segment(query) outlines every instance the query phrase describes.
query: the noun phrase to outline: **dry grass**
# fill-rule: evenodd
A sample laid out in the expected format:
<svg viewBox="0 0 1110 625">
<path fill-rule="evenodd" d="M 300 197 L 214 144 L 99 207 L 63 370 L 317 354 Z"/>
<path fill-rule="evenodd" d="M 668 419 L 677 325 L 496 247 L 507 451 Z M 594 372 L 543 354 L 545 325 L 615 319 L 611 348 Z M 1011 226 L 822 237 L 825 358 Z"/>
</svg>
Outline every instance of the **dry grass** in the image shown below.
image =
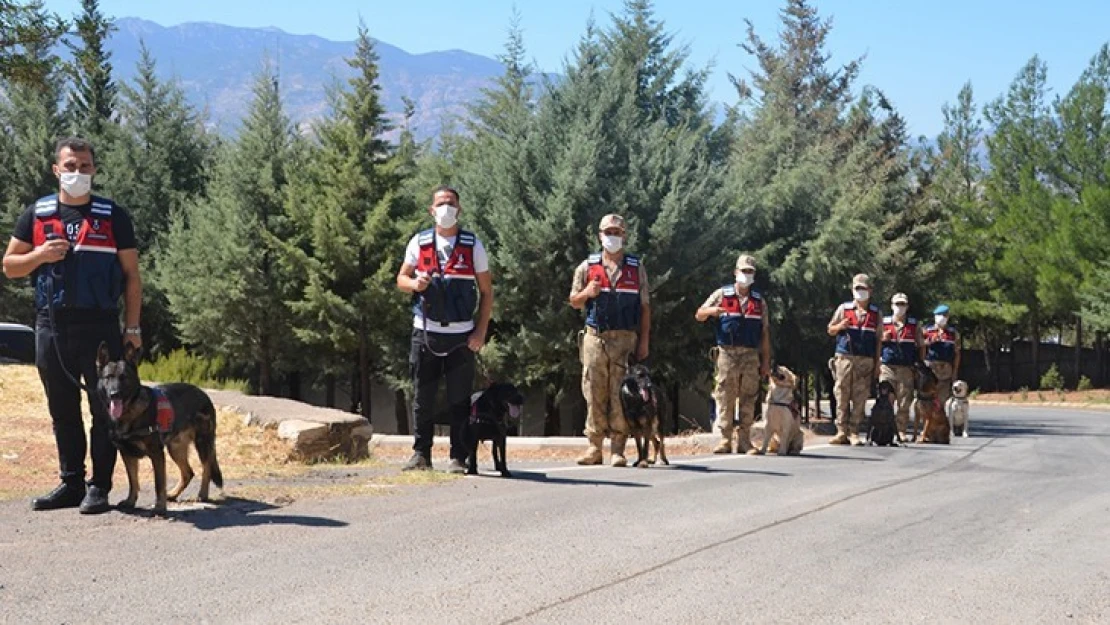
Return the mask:
<svg viewBox="0 0 1110 625">
<path fill-rule="evenodd" d="M 1023 403 L 1035 404 L 1045 402 L 1064 402 L 1082 404 L 1110 404 L 1110 389 L 1095 389 L 1083 391 L 1070 391 L 1058 392 L 1052 389 L 1039 391 L 1030 391 L 1024 394 L 1020 392 L 986 393 L 979 393 L 973 399 L 983 401 Z"/>
</svg>

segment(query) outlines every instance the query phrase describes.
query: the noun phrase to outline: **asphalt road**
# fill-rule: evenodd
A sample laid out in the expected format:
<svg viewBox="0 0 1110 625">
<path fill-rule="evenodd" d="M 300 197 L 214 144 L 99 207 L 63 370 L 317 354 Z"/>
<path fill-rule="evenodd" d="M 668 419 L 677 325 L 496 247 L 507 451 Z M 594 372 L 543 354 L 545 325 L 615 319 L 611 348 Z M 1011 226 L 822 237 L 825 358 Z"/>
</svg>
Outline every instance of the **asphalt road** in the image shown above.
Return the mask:
<svg viewBox="0 0 1110 625">
<path fill-rule="evenodd" d="M 905 623 L 1110 623 L 1110 413 L 976 406 L 971 437 L 950 445 L 890 449 L 819 447 L 798 458 L 720 456 L 685 459 L 668 468 L 627 469 L 517 464 L 517 480 L 480 477 L 408 489 L 396 495 L 295 502 L 282 508 L 239 501 L 211 511 L 179 513 L 170 521 L 113 513 L 89 518 L 69 510 L 34 514 L 23 501 L 0 505 L 0 623 L 167 622 L 258 623 L 731 623 L 816 622 Z"/>
</svg>

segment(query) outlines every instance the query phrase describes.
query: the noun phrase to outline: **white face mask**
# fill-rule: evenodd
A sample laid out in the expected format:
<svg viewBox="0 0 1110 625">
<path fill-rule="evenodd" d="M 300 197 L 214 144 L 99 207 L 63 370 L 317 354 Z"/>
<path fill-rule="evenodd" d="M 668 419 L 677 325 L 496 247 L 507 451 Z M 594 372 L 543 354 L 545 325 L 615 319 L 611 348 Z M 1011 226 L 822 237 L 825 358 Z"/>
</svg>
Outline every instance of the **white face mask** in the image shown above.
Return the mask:
<svg viewBox="0 0 1110 625">
<path fill-rule="evenodd" d="M 938 327 L 944 327 L 947 325 L 948 317 L 947 315 L 934 315 L 935 322 Z"/>
<path fill-rule="evenodd" d="M 869 300 L 870 294 L 869 290 L 865 289 L 854 289 L 854 296 L 855 300 L 860 302 Z"/>
<path fill-rule="evenodd" d="M 736 283 L 740 286 L 747 287 L 754 283 L 754 275 L 741 272 L 736 274 Z"/>
<path fill-rule="evenodd" d="M 458 209 L 454 206 L 450 204 L 443 204 L 435 207 L 435 219 L 437 226 L 444 228 L 451 228 L 457 223 Z"/>
<path fill-rule="evenodd" d="M 82 197 L 88 194 L 91 189 L 91 175 L 72 172 L 60 173 L 60 186 L 63 191 L 70 196 L 76 198 Z"/>
<path fill-rule="evenodd" d="M 905 317 L 908 309 L 908 305 L 904 304 L 895 304 L 893 308 L 895 317 L 901 318 Z"/>
<path fill-rule="evenodd" d="M 602 235 L 602 243 L 604 250 L 610 253 L 615 253 L 619 251 L 623 248 L 623 237 L 612 235 Z"/>
</svg>

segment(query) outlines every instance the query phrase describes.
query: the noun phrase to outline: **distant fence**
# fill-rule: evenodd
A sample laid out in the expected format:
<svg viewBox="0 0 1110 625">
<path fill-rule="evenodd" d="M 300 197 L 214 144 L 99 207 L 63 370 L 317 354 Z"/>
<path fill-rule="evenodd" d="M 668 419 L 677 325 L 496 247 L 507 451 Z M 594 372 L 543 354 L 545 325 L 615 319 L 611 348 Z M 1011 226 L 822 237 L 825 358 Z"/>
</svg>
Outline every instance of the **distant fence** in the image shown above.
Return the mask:
<svg viewBox="0 0 1110 625">
<path fill-rule="evenodd" d="M 1033 359 L 1033 343 L 1020 340 L 1001 350 L 994 350 L 988 355 L 982 350 L 963 350 L 959 377 L 968 382 L 971 387 L 987 391 L 1014 391 L 1024 387 L 1032 389 L 1038 387 L 1041 378 L 1054 363 L 1063 377 L 1067 387 L 1074 388 L 1078 383 L 1080 376 L 1085 376 L 1096 386 L 1105 386 L 1107 382 L 1107 369 L 1108 361 L 1106 349 L 1082 348 L 1079 355 L 1078 372 L 1076 365 L 1076 347 L 1051 343 L 1040 343 L 1036 365 Z"/>
</svg>

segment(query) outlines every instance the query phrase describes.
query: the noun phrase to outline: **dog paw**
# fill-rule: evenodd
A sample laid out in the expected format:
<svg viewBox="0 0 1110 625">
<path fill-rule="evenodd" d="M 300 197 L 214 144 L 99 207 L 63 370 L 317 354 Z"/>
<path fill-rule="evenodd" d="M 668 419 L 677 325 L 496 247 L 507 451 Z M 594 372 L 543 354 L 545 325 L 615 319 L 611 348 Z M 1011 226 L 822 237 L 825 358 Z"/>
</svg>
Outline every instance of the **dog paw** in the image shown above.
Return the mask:
<svg viewBox="0 0 1110 625">
<path fill-rule="evenodd" d="M 504 470 L 500 472 L 501 477 L 506 478 L 511 478 L 513 477 L 511 472 L 507 470 Z"/>
<path fill-rule="evenodd" d="M 117 508 L 123 510 L 133 510 L 135 507 L 136 499 L 126 499 L 117 503 Z"/>
<path fill-rule="evenodd" d="M 480 473 L 475 469 L 469 469 L 466 471 L 466 475 L 477 475 Z"/>
<path fill-rule="evenodd" d="M 162 518 L 166 518 L 168 515 L 166 507 L 157 506 L 152 509 L 152 516 Z"/>
</svg>

